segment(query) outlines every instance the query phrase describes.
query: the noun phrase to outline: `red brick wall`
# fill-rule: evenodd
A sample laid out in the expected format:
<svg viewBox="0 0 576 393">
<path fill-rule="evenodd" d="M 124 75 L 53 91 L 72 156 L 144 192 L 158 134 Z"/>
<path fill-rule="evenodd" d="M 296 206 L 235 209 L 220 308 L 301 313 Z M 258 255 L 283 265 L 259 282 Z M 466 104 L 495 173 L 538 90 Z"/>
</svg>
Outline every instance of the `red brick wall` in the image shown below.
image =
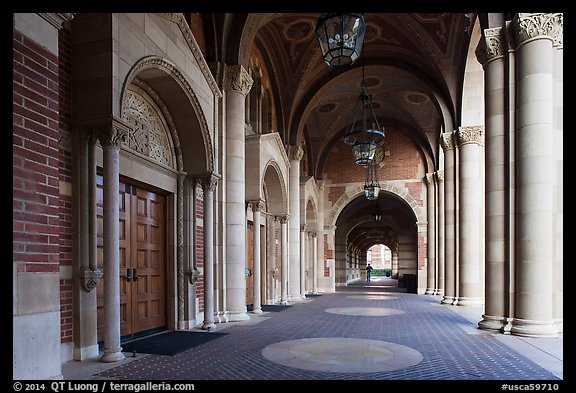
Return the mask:
<svg viewBox="0 0 576 393">
<path fill-rule="evenodd" d="M 17 263 L 17 272 L 59 272 L 59 242 L 60 226 L 59 169 L 60 157 L 58 144 L 59 134 L 59 65 L 57 56 L 37 44 L 14 30 L 13 35 L 13 263 Z"/>
<path fill-rule="evenodd" d="M 70 132 L 71 116 L 71 96 L 70 31 L 62 28 L 59 32 L 59 124 L 61 132 Z M 59 215 L 60 223 L 60 250 L 59 254 L 60 266 L 72 266 L 72 200 L 71 195 L 60 195 Z M 72 299 L 72 279 L 60 280 L 61 339 L 62 343 L 71 342 L 73 338 L 72 312 L 73 308 Z M 72 164 L 71 153 L 67 148 L 59 147 L 59 181 L 71 184 L 72 180 Z"/>
<path fill-rule="evenodd" d="M 199 46 L 204 57 L 206 57 L 206 42 L 205 37 L 204 26 L 202 17 L 200 13 L 191 13 L 186 15 L 191 31 Z"/>
</svg>

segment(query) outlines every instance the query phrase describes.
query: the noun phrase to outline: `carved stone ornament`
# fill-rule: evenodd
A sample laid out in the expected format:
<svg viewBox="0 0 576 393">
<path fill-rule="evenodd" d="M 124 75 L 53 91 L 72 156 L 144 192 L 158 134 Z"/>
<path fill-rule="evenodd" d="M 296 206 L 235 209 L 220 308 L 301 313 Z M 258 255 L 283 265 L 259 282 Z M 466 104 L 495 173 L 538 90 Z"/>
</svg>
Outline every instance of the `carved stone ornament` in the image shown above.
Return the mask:
<svg viewBox="0 0 576 393">
<path fill-rule="evenodd" d="M 529 40 L 537 38 L 549 38 L 553 40 L 553 45 L 557 47 L 563 47 L 563 13 L 518 13 L 513 20 L 512 27 L 515 38 L 516 44 L 521 45 Z"/>
<path fill-rule="evenodd" d="M 440 141 L 442 147 L 444 151 L 450 150 L 454 149 L 453 134 L 452 132 L 446 132 L 441 134 Z"/>
<path fill-rule="evenodd" d="M 90 292 L 98 286 L 101 281 L 103 276 L 103 272 L 99 270 L 85 270 L 80 273 L 81 283 L 85 291 Z"/>
<path fill-rule="evenodd" d="M 210 192 L 214 192 L 217 186 L 218 181 L 220 178 L 219 176 L 212 174 L 205 178 L 200 179 L 200 183 L 203 191 L 205 192 L 210 191 Z"/>
<path fill-rule="evenodd" d="M 435 172 L 436 180 L 437 183 L 443 183 L 445 179 L 445 175 L 443 170 L 439 170 Z"/>
<path fill-rule="evenodd" d="M 186 272 L 187 275 L 189 279 L 190 284 L 195 284 L 200 276 L 201 276 L 201 272 L 197 269 L 195 268 L 192 270 L 190 270 Z"/>
<path fill-rule="evenodd" d="M 296 146 L 289 146 L 288 155 L 290 159 L 290 160 L 294 160 L 299 161 L 301 160 L 304 154 L 304 151 L 300 145 Z"/>
<path fill-rule="evenodd" d="M 240 65 L 226 67 L 225 71 L 224 86 L 224 90 L 228 92 L 231 91 L 237 92 L 245 96 L 249 93 L 253 83 L 253 80 L 247 71 Z"/>
<path fill-rule="evenodd" d="M 484 146 L 484 132 L 482 126 L 470 126 L 466 127 L 460 127 L 456 133 L 456 137 L 458 145 L 461 146 L 465 144 L 474 143 L 480 146 Z"/>
<path fill-rule="evenodd" d="M 111 146 L 115 147 L 120 148 L 122 143 L 126 142 L 128 134 L 131 126 L 115 117 L 112 120 L 110 125 L 100 126 L 93 129 L 94 134 L 98 139 L 102 146 Z"/>
<path fill-rule="evenodd" d="M 490 61 L 505 56 L 507 49 L 507 44 L 505 34 L 505 29 L 499 27 L 497 28 L 484 29 L 484 38 L 481 38 L 475 52 L 478 61 L 484 66 Z"/>
<path fill-rule="evenodd" d="M 429 186 L 434 184 L 434 173 L 427 173 L 424 178 L 425 183 L 428 187 Z"/>
</svg>

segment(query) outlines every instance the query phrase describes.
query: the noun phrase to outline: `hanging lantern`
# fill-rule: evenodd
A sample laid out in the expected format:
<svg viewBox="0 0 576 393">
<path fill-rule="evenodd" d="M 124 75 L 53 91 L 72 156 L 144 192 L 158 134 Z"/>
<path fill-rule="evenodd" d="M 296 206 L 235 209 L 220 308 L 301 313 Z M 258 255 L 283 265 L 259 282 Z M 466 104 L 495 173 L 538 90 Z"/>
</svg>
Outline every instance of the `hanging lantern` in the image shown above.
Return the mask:
<svg viewBox="0 0 576 393">
<path fill-rule="evenodd" d="M 384 133 L 381 129 L 373 109 L 371 96 L 368 96 L 365 92 L 363 77 L 362 86 L 362 91 L 356 102 L 354 113 L 354 119 L 350 128 L 346 133 L 344 139 L 344 143 L 351 146 L 355 161 L 357 165 L 365 166 L 373 162 L 375 157 L 377 146 L 384 138 Z"/>
<path fill-rule="evenodd" d="M 322 14 L 318 21 L 316 29 L 316 34 L 322 51 L 322 55 L 325 63 L 331 67 L 338 67 L 350 65 L 356 61 L 360 55 L 366 30 L 366 27 L 363 15 L 356 13 L 346 13 L 342 14 L 332 13 Z"/>
<path fill-rule="evenodd" d="M 377 164 L 375 160 L 366 166 L 366 179 L 364 188 L 365 196 L 368 200 L 377 200 L 378 198 L 381 187 L 378 181 L 376 170 Z"/>
</svg>

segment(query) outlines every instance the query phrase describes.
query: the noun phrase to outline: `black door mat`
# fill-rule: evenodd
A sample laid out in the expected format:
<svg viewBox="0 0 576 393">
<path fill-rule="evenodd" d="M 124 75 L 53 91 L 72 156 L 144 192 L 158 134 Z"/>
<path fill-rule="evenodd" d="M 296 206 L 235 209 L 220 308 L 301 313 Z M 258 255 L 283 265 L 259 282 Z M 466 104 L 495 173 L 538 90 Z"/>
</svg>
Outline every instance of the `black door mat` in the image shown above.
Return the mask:
<svg viewBox="0 0 576 393">
<path fill-rule="evenodd" d="M 322 294 L 305 294 L 306 299 L 307 298 L 310 298 L 322 296 Z"/>
<path fill-rule="evenodd" d="M 203 332 L 175 331 L 166 332 L 128 342 L 122 344 L 123 352 L 167 355 L 171 356 L 205 343 L 221 337 L 229 333 Z"/>
<path fill-rule="evenodd" d="M 291 307 L 290 305 L 261 305 L 261 310 L 264 312 L 279 312 Z M 251 305 L 253 304 L 247 305 L 247 311 L 251 312 L 252 310 L 253 312 L 253 305 Z"/>
</svg>

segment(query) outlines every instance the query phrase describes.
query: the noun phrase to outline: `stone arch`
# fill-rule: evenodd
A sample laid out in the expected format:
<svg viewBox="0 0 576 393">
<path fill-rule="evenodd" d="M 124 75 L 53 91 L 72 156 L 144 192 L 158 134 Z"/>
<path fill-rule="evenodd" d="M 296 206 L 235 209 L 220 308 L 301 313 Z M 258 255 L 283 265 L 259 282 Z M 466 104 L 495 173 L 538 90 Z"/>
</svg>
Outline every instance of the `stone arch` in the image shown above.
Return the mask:
<svg viewBox="0 0 576 393">
<path fill-rule="evenodd" d="M 425 211 L 421 208 L 413 197 L 409 193 L 407 189 L 396 186 L 392 184 L 387 183 L 382 185 L 381 192 L 388 192 L 397 196 L 407 204 L 415 215 L 417 224 L 427 222 Z M 348 190 L 333 204 L 327 221 L 328 225 L 336 226 L 336 222 L 340 214 L 347 204 L 361 195 L 364 195 L 364 189 L 362 185 Z"/>
<path fill-rule="evenodd" d="M 265 190 L 267 206 L 269 213 L 278 214 L 286 214 L 288 211 L 288 202 L 286 181 L 285 180 L 281 170 L 277 162 L 273 160 L 269 160 L 264 166 L 262 178 L 262 188 L 266 183 L 266 192 Z"/>
<path fill-rule="evenodd" d="M 147 56 L 135 63 L 125 79 L 120 96 L 120 102 L 124 103 L 131 85 L 148 86 L 147 90 L 153 97 L 157 97 L 157 103 L 162 110 L 164 115 L 169 114 L 166 118 L 171 120 L 172 124 L 170 128 L 176 156 L 177 166 L 176 170 L 201 176 L 214 171 L 214 153 L 210 135 L 210 130 L 204 113 L 197 96 L 185 75 L 169 60 L 156 56 Z M 193 138 L 195 134 L 192 130 L 197 130 L 202 137 L 202 147 L 196 148 L 199 144 Z M 120 115 L 123 116 L 124 107 L 122 103 Z M 196 116 L 187 115 L 191 109 Z"/>
</svg>

